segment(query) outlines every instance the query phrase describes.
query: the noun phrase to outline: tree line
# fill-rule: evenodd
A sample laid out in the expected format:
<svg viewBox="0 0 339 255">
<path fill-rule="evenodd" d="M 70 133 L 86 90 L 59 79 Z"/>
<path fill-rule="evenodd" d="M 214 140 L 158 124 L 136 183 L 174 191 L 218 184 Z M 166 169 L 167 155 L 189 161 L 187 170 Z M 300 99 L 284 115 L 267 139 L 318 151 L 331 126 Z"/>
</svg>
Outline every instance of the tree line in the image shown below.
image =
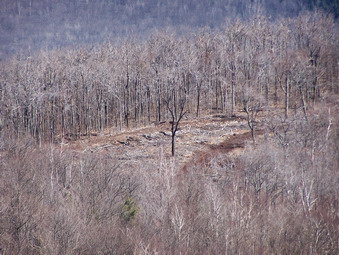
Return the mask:
<svg viewBox="0 0 339 255">
<path fill-rule="evenodd" d="M 333 22 L 329 16 L 319 13 L 303 15 L 294 19 L 284 19 L 271 23 L 262 15 L 247 23 L 238 21 L 230 24 L 221 31 L 215 32 L 205 29 L 188 36 L 177 36 L 171 33 L 161 32 L 155 34 L 146 41 L 129 40 L 119 44 L 105 44 L 97 47 L 69 50 L 41 52 L 33 57 L 15 57 L 1 63 L 0 104 L 1 109 L 0 124 L 1 132 L 19 138 L 29 133 L 40 143 L 44 141 L 55 142 L 65 138 L 70 139 L 96 132 L 102 132 L 108 128 L 121 129 L 161 122 L 170 118 L 167 104 L 173 90 L 178 97 L 177 103 L 184 99 L 188 115 L 195 116 L 212 111 L 233 114 L 236 109 L 242 108 L 249 94 L 256 97 L 253 101 L 259 102 L 261 106 L 284 105 L 286 118 L 291 110 L 302 109 L 306 117 L 308 108 L 321 97 L 326 90 L 338 94 L 338 39 Z"/>
<path fill-rule="evenodd" d="M 17 56 L 9 60 L 1 62 L 0 105 L 0 133 L 13 137 L 20 138 L 29 134 L 39 143 L 46 142 L 60 142 L 63 138 L 68 139 L 103 131 L 108 128 L 112 130 L 147 125 L 172 119 L 168 101 L 174 93 L 177 98 L 175 104 L 185 101 L 185 111 L 188 116 L 196 116 L 213 111 L 232 115 L 237 109 L 248 108 L 248 102 L 254 102 L 262 107 L 273 105 L 284 105 L 286 118 L 294 110 L 302 109 L 306 119 L 309 107 L 321 99 L 324 92 L 338 93 L 338 38 L 332 18 L 320 12 L 302 15 L 294 19 L 283 19 L 271 22 L 261 15 L 248 22 L 236 21 L 218 32 L 203 28 L 190 36 L 180 36 L 167 32 L 157 32 L 146 41 L 128 40 L 118 44 L 108 43 L 100 46 L 66 50 L 45 51 L 31 57 Z"/>
</svg>

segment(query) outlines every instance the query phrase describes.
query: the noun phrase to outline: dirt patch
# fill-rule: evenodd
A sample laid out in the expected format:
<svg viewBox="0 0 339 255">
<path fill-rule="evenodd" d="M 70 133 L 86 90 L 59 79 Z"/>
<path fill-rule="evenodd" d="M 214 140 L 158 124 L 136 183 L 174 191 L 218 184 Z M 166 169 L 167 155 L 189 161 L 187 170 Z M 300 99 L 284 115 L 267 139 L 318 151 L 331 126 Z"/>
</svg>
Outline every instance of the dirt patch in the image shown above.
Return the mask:
<svg viewBox="0 0 339 255">
<path fill-rule="evenodd" d="M 181 168 L 188 164 L 198 163 L 197 159 L 202 158 L 206 160 L 208 156 L 217 153 L 226 153 L 233 152 L 244 147 L 245 141 L 250 140 L 250 134 L 243 116 L 235 116 L 229 117 L 222 115 L 210 115 L 198 119 L 188 120 L 183 120 L 177 133 L 176 140 L 176 151 L 175 162 Z M 147 164 L 156 164 L 160 156 L 169 159 L 171 158 L 171 135 L 169 122 L 164 122 L 160 125 L 154 125 L 131 130 L 124 130 L 120 132 L 112 133 L 108 130 L 101 135 L 85 137 L 73 142 L 69 142 L 66 146 L 78 152 L 107 153 L 115 155 L 119 160 L 135 168 L 141 168 Z"/>
<path fill-rule="evenodd" d="M 189 162 L 183 166 L 182 170 L 186 173 L 188 166 L 201 165 L 208 165 L 213 157 L 215 157 L 219 154 L 227 154 L 230 156 L 239 155 L 245 147 L 246 143 L 252 140 L 251 131 L 244 131 L 239 133 L 235 133 L 227 138 L 222 142 L 218 144 L 209 145 L 208 149 L 201 151 L 195 153 Z M 264 130 L 259 130 L 255 132 L 258 137 L 264 134 Z"/>
</svg>

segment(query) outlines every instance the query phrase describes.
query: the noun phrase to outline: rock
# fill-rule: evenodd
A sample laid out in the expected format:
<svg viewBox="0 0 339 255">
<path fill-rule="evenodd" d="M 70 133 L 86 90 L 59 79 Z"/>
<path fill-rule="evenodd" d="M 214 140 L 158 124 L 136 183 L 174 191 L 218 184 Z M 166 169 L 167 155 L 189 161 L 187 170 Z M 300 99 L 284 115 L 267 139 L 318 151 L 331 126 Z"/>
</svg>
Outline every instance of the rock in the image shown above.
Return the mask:
<svg viewBox="0 0 339 255">
<path fill-rule="evenodd" d="M 163 131 L 158 132 L 166 136 L 171 136 L 171 133 L 167 132 L 169 133 L 167 133 Z"/>
</svg>

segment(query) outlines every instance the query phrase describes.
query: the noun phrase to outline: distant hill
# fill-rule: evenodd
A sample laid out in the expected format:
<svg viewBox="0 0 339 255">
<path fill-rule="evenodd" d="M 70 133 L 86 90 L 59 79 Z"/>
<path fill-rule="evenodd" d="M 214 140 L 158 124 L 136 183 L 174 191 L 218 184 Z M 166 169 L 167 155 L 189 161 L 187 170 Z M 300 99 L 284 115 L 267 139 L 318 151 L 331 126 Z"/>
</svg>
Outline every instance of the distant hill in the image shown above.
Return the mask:
<svg viewBox="0 0 339 255">
<path fill-rule="evenodd" d="M 300 11 L 312 10 L 318 7 L 332 13 L 338 18 L 338 0 L 325 0 L 321 1 L 309 0 L 175 0 L 77 0 L 70 1 L 65 0 L 2 0 L 0 6 L 0 60 L 15 53 L 29 54 L 37 50 L 98 43 L 115 40 L 131 35 L 138 37 L 144 37 L 154 30 L 169 27 L 179 32 L 184 32 L 194 27 L 202 27 L 206 26 L 216 28 L 230 19 L 248 19 L 259 12 L 273 18 L 297 15 Z"/>
</svg>

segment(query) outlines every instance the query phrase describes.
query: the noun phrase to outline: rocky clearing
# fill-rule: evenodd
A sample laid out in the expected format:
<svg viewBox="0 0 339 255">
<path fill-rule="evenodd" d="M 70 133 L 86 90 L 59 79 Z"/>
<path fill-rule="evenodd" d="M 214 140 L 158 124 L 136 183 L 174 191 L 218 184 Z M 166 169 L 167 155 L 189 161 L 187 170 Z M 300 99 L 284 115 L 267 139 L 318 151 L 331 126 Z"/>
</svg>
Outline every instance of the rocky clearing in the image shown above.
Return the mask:
<svg viewBox="0 0 339 255">
<path fill-rule="evenodd" d="M 84 137 L 76 141 L 64 144 L 62 145 L 79 152 L 106 153 L 113 155 L 122 163 L 127 164 L 133 167 L 139 167 L 145 164 L 156 163 L 160 160 L 171 158 L 171 141 L 170 124 L 166 122 L 159 125 L 155 125 L 131 130 L 125 130 L 117 133 L 107 132 L 103 134 L 89 137 Z M 193 155 L 206 152 L 210 150 L 230 148 L 235 152 L 237 148 L 242 147 L 238 142 L 249 139 L 249 129 L 244 116 L 240 114 L 236 116 L 230 117 L 223 115 L 211 115 L 197 119 L 191 120 L 183 120 L 180 124 L 180 129 L 177 133 L 176 138 L 176 155 L 175 160 L 178 165 L 183 166 L 193 158 Z M 231 152 L 229 149 L 224 152 Z"/>
</svg>

